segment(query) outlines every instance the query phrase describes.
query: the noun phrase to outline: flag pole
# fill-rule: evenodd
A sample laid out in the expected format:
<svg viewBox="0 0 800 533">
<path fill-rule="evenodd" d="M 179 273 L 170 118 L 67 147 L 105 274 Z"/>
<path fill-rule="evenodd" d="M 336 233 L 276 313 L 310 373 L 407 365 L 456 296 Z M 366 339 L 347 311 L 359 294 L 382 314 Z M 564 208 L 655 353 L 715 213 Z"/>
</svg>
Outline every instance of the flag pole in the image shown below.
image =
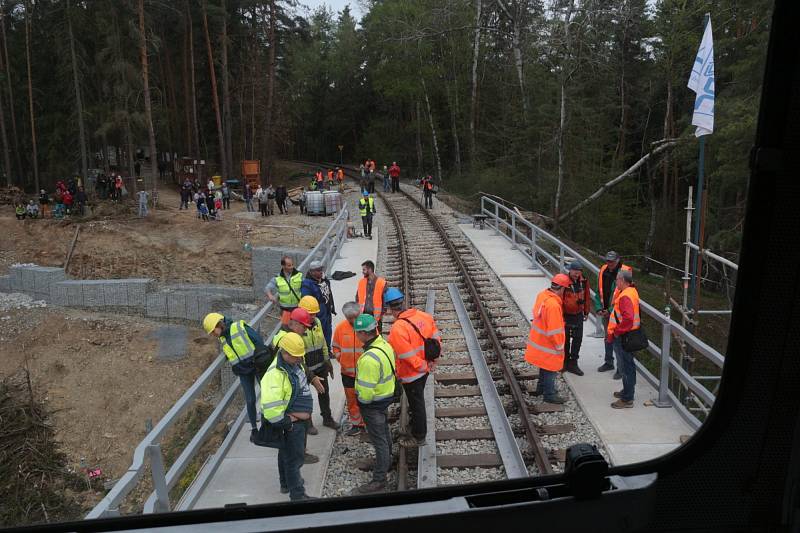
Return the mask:
<svg viewBox="0 0 800 533">
<path fill-rule="evenodd" d="M 701 227 L 701 219 L 704 212 L 703 192 L 704 186 L 704 179 L 705 145 L 707 135 L 702 135 L 699 139 L 698 173 L 695 205 L 697 210 L 694 222 L 694 244 L 699 247 L 702 240 L 700 235 Z M 698 270 L 701 253 L 698 250 L 692 249 L 691 272 L 691 279 L 689 305 L 691 310 L 695 310 L 700 274 Z M 709 22 L 710 16 L 707 12 L 704 17 L 704 32 Z M 690 312 L 688 308 L 686 312 Z"/>
</svg>

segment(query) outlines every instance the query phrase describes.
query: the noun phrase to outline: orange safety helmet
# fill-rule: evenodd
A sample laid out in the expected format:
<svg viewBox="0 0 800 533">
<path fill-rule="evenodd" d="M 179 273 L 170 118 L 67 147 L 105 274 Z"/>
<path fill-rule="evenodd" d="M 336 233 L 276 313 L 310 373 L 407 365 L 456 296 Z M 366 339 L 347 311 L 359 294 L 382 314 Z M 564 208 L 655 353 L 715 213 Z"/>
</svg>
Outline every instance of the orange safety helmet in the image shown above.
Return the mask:
<svg viewBox="0 0 800 533">
<path fill-rule="evenodd" d="M 554 276 L 551 282 L 553 285 L 557 285 L 566 288 L 570 288 L 571 284 L 570 278 L 566 274 L 560 273 Z"/>
</svg>

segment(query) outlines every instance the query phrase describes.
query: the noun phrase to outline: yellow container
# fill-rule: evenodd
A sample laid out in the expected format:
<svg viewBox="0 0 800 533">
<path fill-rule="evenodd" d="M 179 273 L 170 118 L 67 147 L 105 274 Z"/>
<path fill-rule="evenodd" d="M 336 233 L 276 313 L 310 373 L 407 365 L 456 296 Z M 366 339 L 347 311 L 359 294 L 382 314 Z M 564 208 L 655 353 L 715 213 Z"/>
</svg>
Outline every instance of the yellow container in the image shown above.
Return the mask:
<svg viewBox="0 0 800 533">
<path fill-rule="evenodd" d="M 215 187 L 220 187 L 222 182 L 222 178 L 220 175 L 211 176 L 214 183 Z"/>
</svg>

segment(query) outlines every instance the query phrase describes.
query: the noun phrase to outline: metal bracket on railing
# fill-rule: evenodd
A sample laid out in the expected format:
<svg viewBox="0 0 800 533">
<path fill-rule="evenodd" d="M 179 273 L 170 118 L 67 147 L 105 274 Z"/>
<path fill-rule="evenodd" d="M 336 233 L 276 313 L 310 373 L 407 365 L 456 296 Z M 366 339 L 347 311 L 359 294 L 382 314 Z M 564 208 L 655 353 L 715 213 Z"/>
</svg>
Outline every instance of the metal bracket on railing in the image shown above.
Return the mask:
<svg viewBox="0 0 800 533">
<path fill-rule="evenodd" d="M 166 481 L 166 474 L 163 457 L 159 443 L 148 445 L 147 448 L 150 458 L 153 485 L 157 498 L 155 505 L 155 512 L 170 512 L 169 492 Z"/>
</svg>

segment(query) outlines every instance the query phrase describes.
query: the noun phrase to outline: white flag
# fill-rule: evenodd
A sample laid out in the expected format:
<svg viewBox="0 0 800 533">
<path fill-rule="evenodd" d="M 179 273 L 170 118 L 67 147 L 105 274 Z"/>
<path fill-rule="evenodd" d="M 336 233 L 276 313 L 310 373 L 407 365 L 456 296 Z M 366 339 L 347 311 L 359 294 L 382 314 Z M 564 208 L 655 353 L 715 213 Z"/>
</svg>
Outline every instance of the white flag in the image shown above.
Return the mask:
<svg viewBox="0 0 800 533">
<path fill-rule="evenodd" d="M 695 134 L 697 137 L 712 134 L 714 127 L 715 78 L 714 73 L 713 40 L 710 16 L 703 35 L 702 41 L 696 56 L 688 84 L 688 88 L 696 93 L 692 125 L 697 126 Z"/>
</svg>

